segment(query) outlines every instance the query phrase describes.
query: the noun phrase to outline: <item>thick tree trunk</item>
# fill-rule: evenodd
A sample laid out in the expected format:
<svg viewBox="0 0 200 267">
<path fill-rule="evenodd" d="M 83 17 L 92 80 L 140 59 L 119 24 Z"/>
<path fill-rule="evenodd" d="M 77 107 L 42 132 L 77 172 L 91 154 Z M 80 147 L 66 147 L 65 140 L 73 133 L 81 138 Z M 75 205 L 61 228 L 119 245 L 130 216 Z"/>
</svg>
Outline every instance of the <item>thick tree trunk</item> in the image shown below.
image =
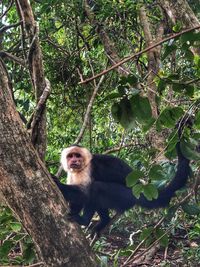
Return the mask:
<svg viewBox="0 0 200 267">
<path fill-rule="evenodd" d="M 0 61 L 0 191 L 9 207 L 13 210 L 27 231 L 31 236 L 35 245 L 38 256 L 45 266 L 53 266 L 57 267 L 61 266 L 80 267 L 96 266 L 94 257 L 90 250 L 84 237 L 77 226 L 71 223 L 66 220 L 66 213 L 67 209 L 65 202 L 53 181 L 48 177 L 48 173 L 33 146 L 15 108 L 12 98 L 7 75 L 3 64 Z"/>
</svg>

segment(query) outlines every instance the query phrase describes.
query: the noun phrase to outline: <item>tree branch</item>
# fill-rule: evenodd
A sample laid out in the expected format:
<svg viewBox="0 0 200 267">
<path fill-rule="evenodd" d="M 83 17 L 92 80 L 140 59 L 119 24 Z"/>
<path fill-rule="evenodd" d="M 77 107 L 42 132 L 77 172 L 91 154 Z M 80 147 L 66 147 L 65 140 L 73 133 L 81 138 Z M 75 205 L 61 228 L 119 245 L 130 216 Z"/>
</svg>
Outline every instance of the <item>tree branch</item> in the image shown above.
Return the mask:
<svg viewBox="0 0 200 267">
<path fill-rule="evenodd" d="M 170 35 L 170 36 L 165 38 L 146 48 L 141 51 L 134 54 L 130 56 L 125 58 L 116 64 L 96 75 L 85 80 L 81 82 L 78 83 L 80 84 L 84 84 L 90 82 L 95 79 L 101 77 L 101 76 L 106 74 L 112 70 L 133 59 L 150 50 L 160 45 L 165 42 L 180 36 L 185 33 L 187 33 L 189 32 L 200 28 L 200 26 L 195 26 L 195 27 L 187 29 L 181 32 L 174 34 Z"/>
<path fill-rule="evenodd" d="M 94 89 L 94 91 L 89 102 L 85 115 L 83 124 L 79 134 L 75 142 L 75 144 L 79 143 L 82 138 L 83 135 L 87 125 L 91 111 L 92 107 L 94 101 L 101 84 L 102 84 L 103 81 L 105 76 L 102 76 L 99 82 Z"/>
<path fill-rule="evenodd" d="M 9 53 L 5 51 L 0 51 L 0 57 L 2 58 L 6 57 L 12 60 L 18 64 L 26 68 L 27 67 L 25 62 L 24 60 Z"/>
<path fill-rule="evenodd" d="M 16 27 L 22 24 L 22 21 L 16 23 L 15 24 L 7 25 L 6 25 L 0 28 L 0 33 L 2 33 L 11 28 Z"/>
<path fill-rule="evenodd" d="M 11 0 L 9 6 L 8 7 L 5 11 L 0 17 L 1 20 L 7 13 L 8 13 L 14 2 L 14 0 Z"/>
<path fill-rule="evenodd" d="M 30 125 L 31 135 L 32 143 L 36 142 L 35 141 L 35 128 L 36 128 L 38 124 L 41 119 L 41 115 L 46 106 L 46 102 L 49 95 L 50 95 L 51 89 L 50 83 L 48 79 L 46 79 L 46 86 L 38 102 L 33 115 L 31 119 L 31 125 Z M 30 122 L 28 123 L 30 124 Z"/>
</svg>

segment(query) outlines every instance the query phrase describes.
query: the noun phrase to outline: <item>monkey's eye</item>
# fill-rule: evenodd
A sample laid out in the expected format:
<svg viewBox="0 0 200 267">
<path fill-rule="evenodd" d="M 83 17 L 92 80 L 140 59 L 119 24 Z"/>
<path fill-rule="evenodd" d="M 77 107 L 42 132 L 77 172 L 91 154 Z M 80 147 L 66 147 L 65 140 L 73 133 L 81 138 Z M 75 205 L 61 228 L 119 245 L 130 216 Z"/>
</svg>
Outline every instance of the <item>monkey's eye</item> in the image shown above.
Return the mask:
<svg viewBox="0 0 200 267">
<path fill-rule="evenodd" d="M 67 158 L 71 158 L 76 157 L 77 158 L 81 158 L 81 154 L 79 153 L 69 153 L 67 156 Z"/>
<path fill-rule="evenodd" d="M 82 157 L 81 156 L 81 154 L 77 153 L 75 153 L 75 156 L 78 158 Z"/>
</svg>

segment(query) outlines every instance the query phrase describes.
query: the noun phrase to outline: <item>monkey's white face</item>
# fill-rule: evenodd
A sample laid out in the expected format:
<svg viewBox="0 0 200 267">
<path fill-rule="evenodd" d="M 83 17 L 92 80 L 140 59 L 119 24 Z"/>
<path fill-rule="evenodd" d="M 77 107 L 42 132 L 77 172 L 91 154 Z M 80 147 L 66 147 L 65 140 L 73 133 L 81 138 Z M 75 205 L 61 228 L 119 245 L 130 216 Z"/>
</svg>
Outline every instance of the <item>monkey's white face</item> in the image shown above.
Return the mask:
<svg viewBox="0 0 200 267">
<path fill-rule="evenodd" d="M 68 154 L 67 155 L 66 157 L 68 168 L 74 171 L 78 171 L 77 172 L 83 169 L 85 164 L 84 163 L 84 159 L 82 155 L 80 153 L 76 152 L 72 152 Z"/>
<path fill-rule="evenodd" d="M 80 172 L 84 170 L 86 166 L 89 166 L 92 158 L 92 154 L 86 148 L 82 147 L 74 146 L 69 147 L 64 149 L 63 150 L 61 154 L 61 162 L 63 169 L 67 172 Z"/>
</svg>

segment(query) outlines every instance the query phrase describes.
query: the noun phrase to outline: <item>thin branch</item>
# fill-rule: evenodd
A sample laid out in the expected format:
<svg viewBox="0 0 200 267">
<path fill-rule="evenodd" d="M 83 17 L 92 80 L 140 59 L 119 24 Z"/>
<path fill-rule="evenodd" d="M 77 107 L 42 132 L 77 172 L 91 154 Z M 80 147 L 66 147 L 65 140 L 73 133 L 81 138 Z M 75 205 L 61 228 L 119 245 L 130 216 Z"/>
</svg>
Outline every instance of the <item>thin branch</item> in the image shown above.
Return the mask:
<svg viewBox="0 0 200 267">
<path fill-rule="evenodd" d="M 9 6 L 8 7 L 5 11 L 0 17 L 1 20 L 7 13 L 8 13 L 14 2 L 14 0 L 11 0 Z"/>
<path fill-rule="evenodd" d="M 146 249 L 141 253 L 134 258 L 134 256 L 138 250 L 144 243 L 148 237 L 148 236 L 141 241 L 140 243 L 128 258 L 124 263 L 122 266 L 123 267 L 127 266 L 134 260 L 135 260 L 143 255 L 148 251 L 156 244 L 157 244 L 159 240 L 165 236 L 171 229 L 173 226 L 169 228 L 168 228 L 162 236 L 157 239 Z M 193 192 L 191 192 L 187 194 L 178 204 L 173 206 L 172 208 L 174 207 L 178 208 L 179 207 L 183 204 L 191 197 L 192 193 Z M 167 215 L 163 216 L 153 228 L 154 230 L 158 228 L 162 223 L 165 220 L 166 216 Z"/>
<path fill-rule="evenodd" d="M 200 26 L 195 26 L 197 27 L 190 28 L 178 33 L 170 35 L 169 37 L 165 38 L 146 48 L 141 51 L 134 54 L 130 56 L 125 58 L 116 64 L 96 75 L 85 80 L 81 82 L 78 83 L 80 84 L 84 84 L 90 82 L 95 79 L 101 77 L 101 76 L 106 74 L 112 70 L 118 67 L 132 59 L 137 57 L 146 52 L 160 45 L 165 42 L 175 38 L 181 36 L 181 35 L 189 32 L 200 28 Z"/>
<path fill-rule="evenodd" d="M 25 62 L 24 60 L 9 53 L 5 51 L 0 51 L 0 57 L 2 58 L 6 57 L 12 60 L 18 64 L 26 68 L 27 67 Z"/>
<path fill-rule="evenodd" d="M 69 55 L 69 53 L 61 46 L 55 43 L 51 40 L 49 36 L 47 36 L 46 40 L 43 41 L 45 41 L 52 45 L 52 46 L 60 51 L 65 55 L 68 57 Z"/>
<path fill-rule="evenodd" d="M 102 154 L 109 154 L 111 153 L 120 151 L 121 149 L 130 147 L 135 146 L 133 147 L 137 146 L 143 148 L 147 147 L 143 144 L 137 144 L 133 142 L 134 143 L 126 144 L 121 146 L 115 147 L 107 150 Z"/>
<path fill-rule="evenodd" d="M 79 134 L 77 138 L 76 139 L 75 144 L 79 143 L 82 138 L 82 137 L 87 126 L 87 125 L 91 111 L 92 107 L 94 101 L 101 84 L 102 84 L 103 81 L 105 76 L 102 76 L 99 82 L 96 86 L 93 93 L 88 105 L 85 115 L 83 124 Z"/>
<path fill-rule="evenodd" d="M 0 33 L 2 33 L 11 28 L 16 27 L 22 25 L 22 21 L 16 23 L 14 23 L 16 24 L 6 25 L 0 28 Z"/>
</svg>

